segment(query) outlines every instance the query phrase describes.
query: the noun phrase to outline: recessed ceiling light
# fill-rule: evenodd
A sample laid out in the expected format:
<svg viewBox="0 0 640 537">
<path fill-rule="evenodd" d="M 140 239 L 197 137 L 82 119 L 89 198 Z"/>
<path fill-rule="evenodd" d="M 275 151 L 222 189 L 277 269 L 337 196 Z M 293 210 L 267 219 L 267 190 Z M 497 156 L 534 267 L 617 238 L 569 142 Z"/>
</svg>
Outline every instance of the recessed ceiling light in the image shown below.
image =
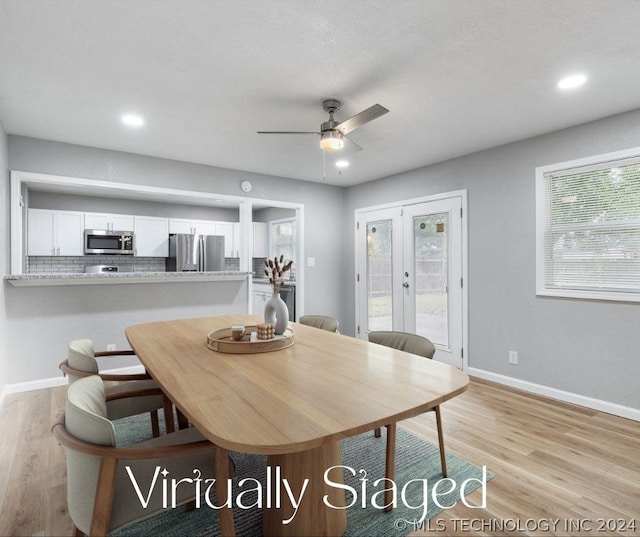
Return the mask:
<svg viewBox="0 0 640 537">
<path fill-rule="evenodd" d="M 583 74 L 576 74 L 574 75 L 568 76 L 560 80 L 557 84 L 557 88 L 564 90 L 569 89 L 574 89 L 579 87 L 583 85 L 587 80 L 587 76 Z"/>
<path fill-rule="evenodd" d="M 130 114 L 126 114 L 121 117 L 121 121 L 125 124 L 129 126 L 133 126 L 138 127 L 144 125 L 144 120 L 141 116 Z"/>
<path fill-rule="evenodd" d="M 339 168 L 345 168 L 349 166 L 349 162 L 345 160 L 339 160 L 334 164 Z"/>
</svg>

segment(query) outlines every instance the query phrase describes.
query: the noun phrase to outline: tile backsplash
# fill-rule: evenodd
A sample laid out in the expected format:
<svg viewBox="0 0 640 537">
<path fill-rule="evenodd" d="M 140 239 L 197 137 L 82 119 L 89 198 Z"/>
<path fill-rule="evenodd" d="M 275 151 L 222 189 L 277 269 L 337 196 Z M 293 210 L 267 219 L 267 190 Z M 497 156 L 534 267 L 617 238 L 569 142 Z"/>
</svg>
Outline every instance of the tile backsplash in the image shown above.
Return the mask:
<svg viewBox="0 0 640 537">
<path fill-rule="evenodd" d="M 96 255 L 94 256 L 28 256 L 26 266 L 26 273 L 84 273 L 86 265 L 108 265 L 133 266 L 133 272 L 165 272 L 165 258 L 143 257 L 136 257 L 125 255 Z M 225 258 L 225 270 L 234 271 L 239 271 L 239 258 Z"/>
<path fill-rule="evenodd" d="M 257 277 L 265 277 L 264 274 L 265 264 L 264 266 L 265 258 L 253 258 L 252 268 L 254 276 Z"/>
<path fill-rule="evenodd" d="M 264 269 L 265 271 L 265 258 L 253 258 L 252 268 L 254 277 L 259 278 L 265 278 Z M 290 270 L 286 274 L 284 278 L 286 280 L 296 280 L 296 276 L 295 263 Z"/>
</svg>

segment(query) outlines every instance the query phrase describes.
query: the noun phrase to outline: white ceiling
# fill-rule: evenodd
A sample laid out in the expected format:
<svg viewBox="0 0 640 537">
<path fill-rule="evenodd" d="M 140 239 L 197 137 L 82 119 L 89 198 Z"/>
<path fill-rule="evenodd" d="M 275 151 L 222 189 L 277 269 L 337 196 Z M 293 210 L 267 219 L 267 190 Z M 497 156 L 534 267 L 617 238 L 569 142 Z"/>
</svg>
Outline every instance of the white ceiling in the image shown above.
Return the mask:
<svg viewBox="0 0 640 537">
<path fill-rule="evenodd" d="M 342 185 L 357 184 L 468 153 L 640 107 L 640 0 L 181 0 L 165 1 L 141 0 L 0 0 L 0 117 L 8 133 L 306 180 Z M 391 111 L 349 135 L 365 150 L 348 156 L 352 165 L 339 176 L 330 155 L 323 180 L 323 155 L 314 136 L 258 136 L 257 130 L 316 130 L 328 118 L 320 103 L 334 96 L 344 104 L 336 119 L 343 120 L 378 102 Z M 560 77 L 577 72 L 588 74 L 590 80 L 580 90 L 561 92 L 554 87 Z M 134 130 L 121 124 L 118 117 L 127 112 L 137 112 L 146 118 L 146 126 Z"/>
</svg>

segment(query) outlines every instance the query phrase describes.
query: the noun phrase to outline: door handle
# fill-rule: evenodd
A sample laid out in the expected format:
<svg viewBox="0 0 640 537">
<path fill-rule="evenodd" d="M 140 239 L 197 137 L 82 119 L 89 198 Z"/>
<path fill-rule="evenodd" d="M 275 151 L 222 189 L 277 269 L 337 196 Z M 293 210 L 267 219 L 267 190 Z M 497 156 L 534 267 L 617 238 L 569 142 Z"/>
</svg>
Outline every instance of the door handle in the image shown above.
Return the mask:
<svg viewBox="0 0 640 537">
<path fill-rule="evenodd" d="M 404 289 L 405 288 L 409 288 L 409 283 L 405 282 L 403 284 Z"/>
</svg>

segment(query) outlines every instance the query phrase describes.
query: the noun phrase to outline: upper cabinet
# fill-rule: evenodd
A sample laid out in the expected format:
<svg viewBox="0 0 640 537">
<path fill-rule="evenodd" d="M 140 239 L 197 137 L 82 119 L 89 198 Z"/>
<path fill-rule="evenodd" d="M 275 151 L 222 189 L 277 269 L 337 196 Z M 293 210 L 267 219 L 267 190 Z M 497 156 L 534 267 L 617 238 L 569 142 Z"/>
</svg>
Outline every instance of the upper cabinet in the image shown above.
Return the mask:
<svg viewBox="0 0 640 537">
<path fill-rule="evenodd" d="M 257 258 L 265 258 L 269 257 L 268 225 L 267 223 L 261 222 L 253 222 L 253 252 L 252 257 Z"/>
<path fill-rule="evenodd" d="M 169 220 L 169 233 L 175 233 L 211 235 L 216 235 L 216 221 L 194 220 L 173 218 Z"/>
<path fill-rule="evenodd" d="M 135 248 L 135 255 L 138 257 L 167 257 L 169 250 L 169 243 L 168 239 L 169 231 L 169 219 L 158 217 L 136 216 L 134 220 Z"/>
<path fill-rule="evenodd" d="M 101 213 L 85 213 L 85 228 L 89 229 L 117 231 L 134 231 L 134 216 L 132 215 L 113 214 Z"/>
<path fill-rule="evenodd" d="M 173 218 L 169 220 L 169 233 L 199 234 L 204 235 L 220 235 L 225 237 L 225 257 L 239 257 L 239 245 L 240 241 L 239 234 L 239 224 L 234 222 L 212 221 L 201 220 L 179 219 Z"/>
<path fill-rule="evenodd" d="M 224 236 L 225 240 L 225 257 L 239 257 L 238 249 L 236 249 L 234 228 L 235 224 L 232 222 L 215 222 L 215 234 L 218 235 Z"/>
<path fill-rule="evenodd" d="M 38 209 L 29 209 L 27 219 L 27 254 L 33 256 L 80 256 L 84 255 L 83 246 L 84 213 L 72 211 L 61 211 Z"/>
</svg>

